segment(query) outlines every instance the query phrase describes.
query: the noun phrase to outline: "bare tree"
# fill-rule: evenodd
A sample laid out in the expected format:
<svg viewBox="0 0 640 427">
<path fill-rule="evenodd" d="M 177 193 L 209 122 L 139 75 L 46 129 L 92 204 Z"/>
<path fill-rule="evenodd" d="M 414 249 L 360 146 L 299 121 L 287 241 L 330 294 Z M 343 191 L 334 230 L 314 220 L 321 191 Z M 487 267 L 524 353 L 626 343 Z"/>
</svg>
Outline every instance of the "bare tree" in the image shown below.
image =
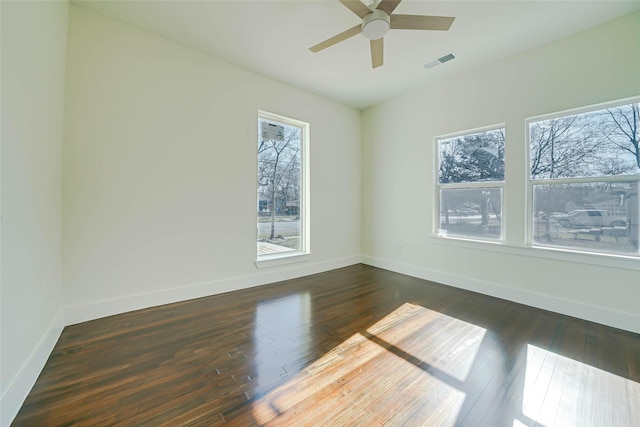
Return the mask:
<svg viewBox="0 0 640 427">
<path fill-rule="evenodd" d="M 608 141 L 619 150 L 632 155 L 635 161 L 635 167 L 630 170 L 623 170 L 627 173 L 631 172 L 640 173 L 640 103 L 634 103 L 612 108 L 607 110 L 612 122 L 611 131 L 607 136 Z M 631 189 L 626 195 L 629 236 L 629 241 L 636 250 L 640 247 L 640 228 L 639 223 L 640 211 L 639 184 L 637 179 L 631 183 Z"/>
<path fill-rule="evenodd" d="M 588 116 L 580 115 L 574 115 L 541 122 L 533 123 L 530 127 L 531 157 L 531 179 L 542 178 L 565 178 L 590 175 L 590 165 L 597 163 L 598 148 L 605 139 L 598 131 Z"/>
<path fill-rule="evenodd" d="M 633 156 L 635 160 L 635 166 L 639 169 L 635 171 L 640 173 L 640 103 L 635 103 L 612 108 L 606 110 L 611 119 L 611 131 L 607 136 L 608 141 L 620 150 L 627 152 Z"/>
<path fill-rule="evenodd" d="M 638 103 L 623 105 L 618 107 L 533 123 L 530 127 L 531 156 L 531 179 L 544 178 L 548 179 L 587 176 L 608 176 L 635 173 L 640 169 L 639 132 L 638 126 L 639 120 Z"/>
<path fill-rule="evenodd" d="M 295 175 L 292 171 L 297 170 L 297 180 L 299 181 L 300 146 L 299 141 L 299 133 L 297 129 L 287 127 L 283 141 L 273 140 L 260 140 L 258 147 L 258 185 L 260 193 L 264 196 L 268 195 L 270 198 L 271 230 L 269 239 L 275 238 L 275 221 L 278 204 L 278 198 L 283 198 L 286 205 L 286 190 L 292 185 L 288 182 L 296 179 Z"/>
</svg>

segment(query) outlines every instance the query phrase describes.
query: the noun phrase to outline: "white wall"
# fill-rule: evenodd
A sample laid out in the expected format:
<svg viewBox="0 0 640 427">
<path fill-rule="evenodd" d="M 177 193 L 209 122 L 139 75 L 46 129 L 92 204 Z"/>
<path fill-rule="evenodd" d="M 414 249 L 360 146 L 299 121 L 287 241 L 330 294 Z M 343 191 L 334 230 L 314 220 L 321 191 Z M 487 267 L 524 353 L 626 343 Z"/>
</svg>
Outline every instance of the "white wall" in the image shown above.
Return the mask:
<svg viewBox="0 0 640 427">
<path fill-rule="evenodd" d="M 640 13 L 635 13 L 544 47 L 484 67 L 396 98 L 363 112 L 363 253 L 366 262 L 391 269 L 494 295 L 623 328 L 640 332 L 640 264 L 637 260 L 621 262 L 603 257 L 550 255 L 546 259 L 543 251 L 524 248 L 526 163 L 525 117 L 640 95 Z M 506 122 L 507 136 L 506 158 L 507 166 L 506 211 L 507 243 L 512 249 L 494 251 L 488 244 L 471 245 L 449 244 L 431 236 L 433 216 L 433 137 L 440 135 Z"/>
<path fill-rule="evenodd" d="M 282 84 L 77 7 L 70 6 L 63 166 L 63 267 L 65 298 L 69 323 L 169 301 L 215 293 L 351 264 L 360 261 L 361 151 L 360 112 Z M 311 123 L 311 260 L 291 266 L 255 269 L 256 141 L 258 108 Z"/>
<path fill-rule="evenodd" d="M 62 328 L 63 321 L 60 315 L 62 297 L 61 284 L 61 157 L 63 134 L 63 108 L 65 56 L 67 37 L 68 3 L 64 2 L 3 2 L 1 6 L 2 67 L 1 72 L 2 171 L 1 192 L 2 206 L 1 245 L 1 343 L 0 388 L 2 397 L 0 425 L 8 425 L 34 382 Z"/>
</svg>

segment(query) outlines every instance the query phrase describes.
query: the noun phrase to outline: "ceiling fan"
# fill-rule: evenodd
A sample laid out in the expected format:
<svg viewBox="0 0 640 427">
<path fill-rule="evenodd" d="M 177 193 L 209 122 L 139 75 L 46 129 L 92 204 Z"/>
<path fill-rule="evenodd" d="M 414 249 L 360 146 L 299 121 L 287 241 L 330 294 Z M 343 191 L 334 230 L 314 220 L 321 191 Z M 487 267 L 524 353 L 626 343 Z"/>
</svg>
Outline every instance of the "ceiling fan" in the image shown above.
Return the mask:
<svg viewBox="0 0 640 427">
<path fill-rule="evenodd" d="M 322 42 L 309 48 L 314 54 L 349 38 L 361 33 L 370 41 L 372 69 L 383 65 L 383 38 L 390 29 L 406 29 L 447 31 L 453 22 L 455 18 L 451 17 L 416 15 L 409 15 L 391 14 L 402 0 L 381 0 L 373 10 L 358 0 L 338 0 L 362 19 L 362 23 L 357 25 Z"/>
</svg>

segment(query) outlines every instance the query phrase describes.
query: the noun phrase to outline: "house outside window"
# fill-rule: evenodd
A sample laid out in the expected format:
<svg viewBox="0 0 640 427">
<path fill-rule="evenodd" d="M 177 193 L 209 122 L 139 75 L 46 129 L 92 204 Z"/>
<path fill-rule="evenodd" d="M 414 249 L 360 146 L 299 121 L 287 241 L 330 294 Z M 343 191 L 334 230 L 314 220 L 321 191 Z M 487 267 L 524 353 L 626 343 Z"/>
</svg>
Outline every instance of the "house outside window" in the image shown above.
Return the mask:
<svg viewBox="0 0 640 427">
<path fill-rule="evenodd" d="M 505 131 L 504 126 L 471 131 L 455 135 L 436 138 L 437 159 L 436 204 L 438 212 L 435 233 L 442 237 L 452 237 L 479 240 L 501 241 L 503 237 L 503 207 Z"/>
<path fill-rule="evenodd" d="M 638 232 L 639 208 L 638 189 L 640 185 L 640 156 L 638 143 L 640 139 L 640 116 L 638 98 L 620 102 L 534 118 L 527 120 L 529 151 L 529 233 L 528 240 L 531 245 L 597 253 L 638 256 Z"/>
<path fill-rule="evenodd" d="M 257 260 L 264 260 L 309 253 L 308 170 L 308 152 L 309 124 L 300 121 L 270 113 L 260 111 L 258 118 L 257 161 Z"/>
</svg>

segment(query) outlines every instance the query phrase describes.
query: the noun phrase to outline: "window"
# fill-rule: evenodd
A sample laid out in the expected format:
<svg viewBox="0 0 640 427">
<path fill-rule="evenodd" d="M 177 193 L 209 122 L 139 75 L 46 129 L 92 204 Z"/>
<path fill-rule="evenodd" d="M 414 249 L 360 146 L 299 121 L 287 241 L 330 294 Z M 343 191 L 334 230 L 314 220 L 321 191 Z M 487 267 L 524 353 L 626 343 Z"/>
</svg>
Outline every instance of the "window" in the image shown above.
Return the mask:
<svg viewBox="0 0 640 427">
<path fill-rule="evenodd" d="M 503 231 L 502 211 L 503 199 L 505 131 L 504 127 L 494 128 L 446 137 L 436 138 L 437 145 L 438 173 L 436 197 L 439 214 L 438 216 L 437 234 L 441 236 L 489 240 L 502 240 Z"/>
<path fill-rule="evenodd" d="M 528 120 L 529 160 L 529 183 L 530 205 L 529 240 L 532 245 L 566 248 L 589 252 L 634 255 L 638 256 L 638 191 L 640 180 L 640 117 L 638 100 L 571 112 L 561 113 Z"/>
<path fill-rule="evenodd" d="M 308 179 L 307 154 L 309 127 L 306 123 L 269 113 L 259 111 L 258 124 L 257 155 L 258 164 L 257 183 L 257 259 L 262 260 L 303 254 L 309 252 L 308 225 Z"/>
</svg>

